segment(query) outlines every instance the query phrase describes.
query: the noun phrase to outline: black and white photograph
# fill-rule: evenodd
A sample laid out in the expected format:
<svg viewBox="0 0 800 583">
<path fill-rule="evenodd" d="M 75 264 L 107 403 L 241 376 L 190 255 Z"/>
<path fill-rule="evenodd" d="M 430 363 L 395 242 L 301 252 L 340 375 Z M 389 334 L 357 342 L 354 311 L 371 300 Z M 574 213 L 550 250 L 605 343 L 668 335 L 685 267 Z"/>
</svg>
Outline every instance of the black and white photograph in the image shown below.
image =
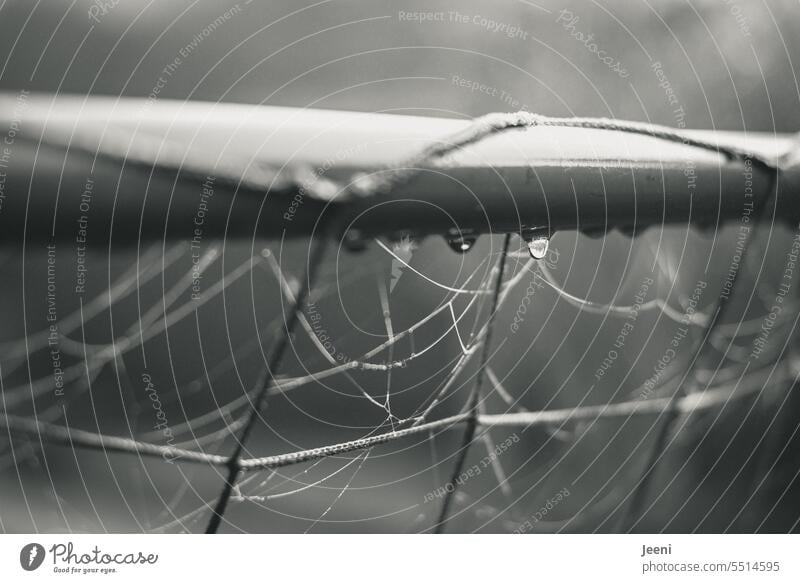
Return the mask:
<svg viewBox="0 0 800 583">
<path fill-rule="evenodd" d="M 61 578 L 130 581 L 263 575 L 287 580 L 404 581 L 414 576 L 467 579 L 557 577 L 628 581 L 797 581 L 800 573 L 794 537 L 800 530 L 800 9 L 798 0 L 374 0 L 0 0 L 0 577 L 7 581 Z"/>
</svg>

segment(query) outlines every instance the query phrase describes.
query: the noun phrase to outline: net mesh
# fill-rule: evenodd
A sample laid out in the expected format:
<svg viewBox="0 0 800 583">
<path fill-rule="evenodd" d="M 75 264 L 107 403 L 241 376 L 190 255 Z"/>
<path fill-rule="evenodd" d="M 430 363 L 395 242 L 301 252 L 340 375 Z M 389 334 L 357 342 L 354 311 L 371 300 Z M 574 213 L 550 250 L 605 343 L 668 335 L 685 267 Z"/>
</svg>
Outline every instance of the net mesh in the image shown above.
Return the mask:
<svg viewBox="0 0 800 583">
<path fill-rule="evenodd" d="M 51 326 L 2 343 L 2 426 L 7 434 L 1 462 L 7 472 L 33 463 L 52 485 L 64 471 L 53 460 L 52 445 L 72 456 L 89 505 L 72 510 L 68 494 L 51 499 L 67 530 L 130 528 L 130 524 L 106 526 L 90 495 L 92 481 L 105 480 L 137 529 L 158 532 L 256 528 L 250 515 L 290 517 L 306 531 L 347 529 L 367 520 L 383 523 L 401 514 L 409 531 L 491 528 L 508 531 L 636 530 L 694 456 L 699 446 L 729 415 L 762 416 L 772 428 L 789 399 L 797 372 L 790 358 L 798 314 L 793 286 L 767 285 L 755 260 L 780 246 L 753 228 L 735 248 L 742 260 L 721 294 L 704 294 L 708 281 L 689 286 L 661 248 L 663 234 L 634 238 L 639 268 L 623 274 L 611 301 L 595 301 L 568 287 L 578 248 L 568 257 L 558 237 L 535 253 L 524 240 L 508 235 L 486 237 L 447 268 L 429 258 L 440 258 L 439 241 L 379 240 L 363 255 L 344 253 L 335 236 L 249 249 L 222 242 L 199 249 L 187 244 L 151 247 L 105 268 L 108 285 L 64 315 L 61 303 Z M 598 119 L 555 119 L 525 113 L 490 116 L 393 169 L 354 181 L 358 196 L 381 196 L 435 159 L 501 131 L 542 124 L 639 133 L 721 152 L 736 161 L 748 160 L 772 178 L 772 195 L 759 201 L 751 223 L 770 225 L 767 214 L 785 156 L 777 165 L 740 150 L 702 142 L 670 129 Z M 529 358 L 534 344 L 554 354 L 564 343 L 541 334 L 552 318 L 566 323 L 565 304 L 573 313 L 570 330 L 580 318 L 594 317 L 615 332 L 617 350 L 609 350 L 578 402 L 561 402 L 562 389 L 589 358 L 585 351 L 545 395 L 530 395 L 557 377 L 521 379 L 505 349 L 529 341 L 516 362 Z M 615 365 L 637 322 L 645 318 L 674 330 L 658 365 L 646 379 L 634 378 L 641 349 L 624 367 Z M 754 465 L 747 502 L 766 486 L 779 458 L 761 456 L 773 434 L 766 431 L 739 470 Z M 652 485 L 659 463 L 676 448 L 684 452 L 673 479 Z M 741 278 L 757 280 L 743 307 L 731 300 Z M 600 404 L 595 402 L 600 387 L 615 369 L 626 373 Z M 607 473 L 598 468 L 615 447 L 634 436 Z M 747 503 L 731 518 L 731 525 L 745 518 Z M 47 288 L 64 277 L 47 271 Z M 371 506 L 371 495 L 391 493 Z M 591 481 L 591 492 L 572 493 Z M 634 286 L 633 302 L 621 290 Z M 576 451 L 591 452 L 576 464 Z"/>
</svg>

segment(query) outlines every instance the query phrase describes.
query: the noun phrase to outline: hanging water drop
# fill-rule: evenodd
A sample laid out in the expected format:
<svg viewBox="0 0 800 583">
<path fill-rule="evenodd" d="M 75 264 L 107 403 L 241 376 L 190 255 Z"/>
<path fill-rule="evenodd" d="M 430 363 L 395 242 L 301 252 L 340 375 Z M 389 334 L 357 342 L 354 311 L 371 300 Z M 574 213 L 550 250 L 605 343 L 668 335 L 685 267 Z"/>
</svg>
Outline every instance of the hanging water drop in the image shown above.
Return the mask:
<svg viewBox="0 0 800 583">
<path fill-rule="evenodd" d="M 606 236 L 607 232 L 607 229 L 602 227 L 596 227 L 594 228 L 586 228 L 581 230 L 581 234 L 582 234 L 592 239 L 599 239 Z"/>
<path fill-rule="evenodd" d="M 367 247 L 367 241 L 363 234 L 358 229 L 350 229 L 344 234 L 343 243 L 347 250 L 354 253 L 366 251 Z"/>
<path fill-rule="evenodd" d="M 547 254 L 549 247 L 549 236 L 541 234 L 537 235 L 531 235 L 527 242 L 529 252 L 532 258 L 539 260 L 544 258 Z"/>
<path fill-rule="evenodd" d="M 447 237 L 447 242 L 452 250 L 460 254 L 466 253 L 473 247 L 477 240 L 478 239 L 474 236 L 460 234 L 458 235 L 452 235 Z"/>
</svg>

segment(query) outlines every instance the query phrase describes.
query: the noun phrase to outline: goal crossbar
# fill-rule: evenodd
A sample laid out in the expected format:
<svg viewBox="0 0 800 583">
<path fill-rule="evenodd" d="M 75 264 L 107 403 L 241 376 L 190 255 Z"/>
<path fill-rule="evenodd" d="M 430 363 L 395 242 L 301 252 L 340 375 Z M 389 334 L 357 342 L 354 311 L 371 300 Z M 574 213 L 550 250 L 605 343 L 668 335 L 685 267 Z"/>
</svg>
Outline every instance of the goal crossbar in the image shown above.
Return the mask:
<svg viewBox="0 0 800 583">
<path fill-rule="evenodd" d="M 126 242 L 192 237 L 199 227 L 204 237 L 267 238 L 311 235 L 335 212 L 345 227 L 365 236 L 444 235 L 456 231 L 476 234 L 577 229 L 591 234 L 617 229 L 637 232 L 652 225 L 687 224 L 710 227 L 748 215 L 755 204 L 768 197 L 774 183 L 770 173 L 797 144 L 791 135 L 685 130 L 678 140 L 610 127 L 574 127 L 524 123 L 456 143 L 476 125 L 471 121 L 386 113 L 362 113 L 252 105 L 30 94 L 1 94 L 0 129 L 5 135 L 3 204 L 0 213 L 0 235 L 5 243 L 75 237 L 75 224 L 90 206 L 93 239 Z M 800 206 L 788 190 L 799 182 L 797 167 L 785 166 L 778 180 L 776 217 L 794 221 Z M 731 151 L 751 153 L 744 156 L 730 156 Z M 384 189 L 369 187 L 383 181 Z"/>
</svg>

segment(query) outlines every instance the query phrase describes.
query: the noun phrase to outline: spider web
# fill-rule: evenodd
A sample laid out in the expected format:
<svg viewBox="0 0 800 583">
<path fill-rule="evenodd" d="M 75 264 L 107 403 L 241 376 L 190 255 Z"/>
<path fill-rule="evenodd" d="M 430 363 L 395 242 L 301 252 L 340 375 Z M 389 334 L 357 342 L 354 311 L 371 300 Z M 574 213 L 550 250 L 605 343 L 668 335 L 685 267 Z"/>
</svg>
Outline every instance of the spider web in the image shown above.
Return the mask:
<svg viewBox="0 0 800 583">
<path fill-rule="evenodd" d="M 425 241 L 410 258 L 406 244 L 378 239 L 366 258 L 339 252 L 325 239 L 253 249 L 213 243 L 200 253 L 185 244 L 143 250 L 121 274 L 108 265 L 108 284 L 57 321 L 57 331 L 46 328 L 3 342 L 0 387 L 7 440 L 0 461 L 4 470 L 15 467 L 31 521 L 34 516 L 19 473 L 24 464 L 38 464 L 55 492 L 52 446 L 71 451 L 92 510 L 71 511 L 69 499 L 57 494 L 53 501 L 67 529 L 107 528 L 80 467 L 103 464 L 137 529 L 155 532 L 252 528 L 251 516 L 284 518 L 304 532 L 345 528 L 404 515 L 407 531 L 443 530 L 455 520 L 474 530 L 491 524 L 502 530 L 569 531 L 636 528 L 652 501 L 647 498 L 655 468 L 672 442 L 698 417 L 717 419 L 741 401 L 753 411 L 767 384 L 785 388 L 798 374 L 784 358 L 798 320 L 797 301 L 791 298 L 775 322 L 769 344 L 755 365 L 747 357 L 750 343 L 763 331 L 764 312 L 730 321 L 727 301 L 710 302 L 688 312 L 691 298 L 646 235 L 636 239 L 637 247 L 653 255 L 662 296 L 635 303 L 620 300 L 627 273 L 611 301 L 588 300 L 562 280 L 572 272 L 558 260 L 530 258 L 524 241 L 507 235 L 487 237 L 449 271 L 441 266 L 441 242 Z M 510 335 L 491 335 L 524 299 L 534 283 L 536 310 L 566 304 L 577 317 L 601 317 L 600 324 L 617 330 L 621 322 L 652 312 L 658 322 L 688 325 L 689 356 L 671 364 L 652 382 L 636 383 L 629 372 L 605 403 L 593 404 L 595 384 L 588 386 L 579 401 L 558 407 L 560 388 L 536 410 L 526 405 L 535 382 L 522 387 L 498 353 L 515 343 Z M 647 133 L 668 140 L 686 139 L 676 133 L 604 120 L 559 120 L 525 115 L 489 118 L 400 168 L 414 167 L 508 127 L 555 124 Z M 650 419 L 654 436 L 636 445 L 592 494 L 530 525 L 531 508 L 547 508 L 556 493 L 575 487 L 620 437 L 641 419 Z M 358 187 L 378 193 L 409 177 L 404 169 Z M 570 459 L 588 443 L 592 462 L 568 479 L 564 475 Z M 53 346 L 58 349 L 64 395 L 53 399 Z M 753 296 L 767 311 L 776 289 L 754 288 Z M 181 356 L 176 343 L 195 336 L 198 344 Z M 754 493 L 765 479 L 771 468 L 763 466 L 754 479 Z M 123 454 L 135 456 L 117 473 Z M 420 467 L 402 474 L 410 459 Z M 522 441 L 534 450 L 505 445 Z M 109 402 L 117 411 L 104 421 Z M 777 389 L 771 403 L 787 398 Z M 349 436 L 331 443 L 331 433 Z M 353 313 L 353 296 L 363 309 Z M 377 494 L 381 504 L 367 504 Z"/>
</svg>

